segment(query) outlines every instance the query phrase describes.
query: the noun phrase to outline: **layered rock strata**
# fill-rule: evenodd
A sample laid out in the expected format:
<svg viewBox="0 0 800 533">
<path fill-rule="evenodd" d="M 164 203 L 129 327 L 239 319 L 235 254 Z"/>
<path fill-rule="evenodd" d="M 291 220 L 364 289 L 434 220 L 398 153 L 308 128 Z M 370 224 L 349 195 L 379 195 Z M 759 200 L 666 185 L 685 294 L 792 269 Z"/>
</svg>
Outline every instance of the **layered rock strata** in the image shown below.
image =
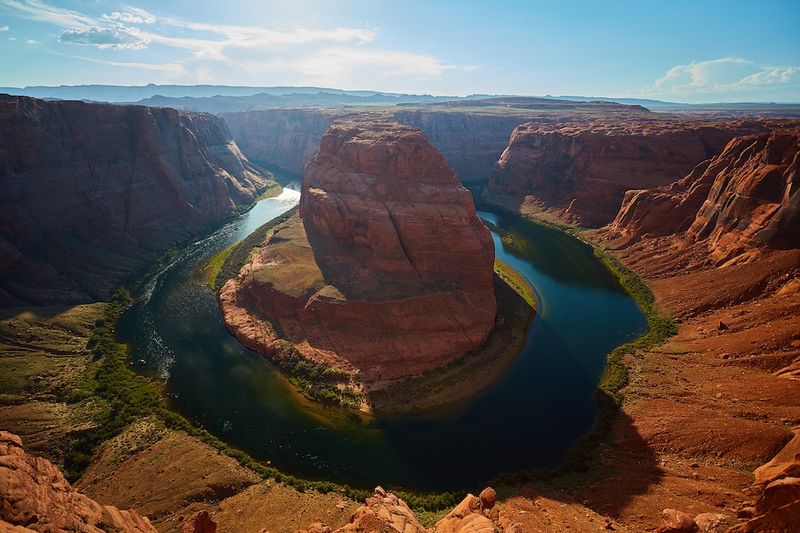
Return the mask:
<svg viewBox="0 0 800 533">
<path fill-rule="evenodd" d="M 57 533 L 63 531 L 78 531 L 90 533 L 113 531 L 156 533 L 156 528 L 146 519 L 133 510 L 121 510 L 112 506 L 102 505 L 73 489 L 61 473 L 58 468 L 44 458 L 26 454 L 19 436 L 0 430 L 0 523 L 0 531 Z"/>
<path fill-rule="evenodd" d="M 23 97 L 0 96 L 0 303 L 22 301 L 31 303 L 78 302 L 106 298 L 111 288 L 152 262 L 160 253 L 230 215 L 239 207 L 249 205 L 268 181 L 239 151 L 222 120 L 209 115 L 180 113 L 176 110 L 64 101 L 49 102 Z"/>
<path fill-rule="evenodd" d="M 358 374 L 361 380 L 373 383 L 416 375 L 445 364 L 471 350 L 479 348 L 493 329 L 496 310 L 493 283 L 494 250 L 490 233 L 477 216 L 470 193 L 461 187 L 442 155 L 433 148 L 421 131 L 388 121 L 337 122 L 324 134 L 318 155 L 306 167 L 300 206 L 300 217 L 277 228 L 236 278 L 228 281 L 220 292 L 221 309 L 229 329 L 246 345 L 267 355 L 283 350 L 280 339 L 285 339 L 306 359 Z"/>
<path fill-rule="evenodd" d="M 563 220 L 591 227 L 601 226 L 613 220 L 627 190 L 657 187 L 677 180 L 701 162 L 719 153 L 732 138 L 744 134 L 768 131 L 766 123 L 755 121 L 720 123 L 703 123 L 659 118 L 639 119 L 609 119 L 567 120 L 563 122 L 530 122 L 516 127 L 489 183 L 489 190 L 509 195 L 553 211 Z"/>
<path fill-rule="evenodd" d="M 673 236 L 673 243 L 668 252 L 673 261 L 686 266 L 723 265 L 733 262 L 753 261 L 763 250 L 800 248 L 800 189 L 798 169 L 800 165 L 800 132 L 791 131 L 736 138 L 729 143 L 721 154 L 702 163 L 681 180 L 661 188 L 628 191 L 619 212 L 609 228 L 619 244 L 628 245 L 650 238 Z"/>
</svg>

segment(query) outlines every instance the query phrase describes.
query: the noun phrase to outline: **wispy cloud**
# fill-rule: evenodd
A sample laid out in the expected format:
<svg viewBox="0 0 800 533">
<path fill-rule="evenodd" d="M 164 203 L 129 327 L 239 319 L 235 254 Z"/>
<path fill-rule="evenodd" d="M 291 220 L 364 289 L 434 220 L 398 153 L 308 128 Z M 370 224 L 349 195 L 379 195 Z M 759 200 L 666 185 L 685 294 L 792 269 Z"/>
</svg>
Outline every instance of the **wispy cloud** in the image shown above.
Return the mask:
<svg viewBox="0 0 800 533">
<path fill-rule="evenodd" d="M 434 55 L 387 49 L 375 45 L 378 35 L 374 29 L 355 27 L 316 28 L 304 26 L 284 27 L 269 27 L 208 23 L 149 11 L 130 5 L 97 16 L 49 4 L 42 0 L 0 0 L 0 4 L 19 16 L 56 26 L 61 32 L 58 41 L 67 45 L 81 45 L 110 50 L 143 50 L 156 47 L 168 49 L 174 61 L 166 64 L 146 62 L 135 63 L 107 62 L 110 66 L 145 68 L 170 73 L 186 72 L 200 80 L 209 80 L 223 71 L 227 76 L 234 72 L 248 77 L 255 73 L 281 73 L 285 80 L 307 80 L 350 85 L 353 76 L 384 79 L 394 77 L 401 80 L 410 77 L 433 78 L 450 69 L 475 70 L 478 66 L 452 66 Z"/>
<path fill-rule="evenodd" d="M 112 61 L 76 55 L 68 55 L 67 57 L 78 59 L 94 63 L 125 68 L 139 69 L 166 73 L 177 76 L 186 72 L 182 64 L 176 63 L 150 63 L 132 62 Z"/>
<path fill-rule="evenodd" d="M 76 44 L 97 46 L 99 48 L 140 49 L 145 48 L 150 42 L 149 38 L 136 28 L 120 27 L 115 28 L 91 28 L 88 30 L 67 30 L 63 32 L 59 38 L 60 42 Z"/>
<path fill-rule="evenodd" d="M 652 84 L 639 90 L 635 94 L 668 97 L 680 97 L 692 99 L 712 98 L 716 95 L 723 94 L 746 97 L 756 89 L 762 92 L 777 89 L 792 89 L 800 93 L 800 67 L 792 66 L 762 66 L 752 61 L 738 57 L 724 57 L 717 59 L 693 62 L 674 66 Z"/>
</svg>

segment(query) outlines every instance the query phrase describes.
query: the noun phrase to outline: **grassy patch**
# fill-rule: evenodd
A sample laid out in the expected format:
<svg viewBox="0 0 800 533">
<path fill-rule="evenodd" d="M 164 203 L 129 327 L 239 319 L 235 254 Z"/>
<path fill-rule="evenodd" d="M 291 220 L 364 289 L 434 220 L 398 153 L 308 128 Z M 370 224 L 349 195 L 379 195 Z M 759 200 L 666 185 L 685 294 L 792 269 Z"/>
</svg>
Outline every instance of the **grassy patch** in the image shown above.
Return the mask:
<svg viewBox="0 0 800 533">
<path fill-rule="evenodd" d="M 237 245 L 237 242 L 217 254 L 207 263 L 206 263 L 202 269 L 209 287 L 215 290 L 219 288 L 218 281 L 219 274 L 225 262 Z"/>
<path fill-rule="evenodd" d="M 279 196 L 283 191 L 283 186 L 276 182 L 275 182 L 270 185 L 258 195 L 254 201 L 256 202 L 264 199 L 273 198 Z"/>
<path fill-rule="evenodd" d="M 508 285 L 518 294 L 522 297 L 531 308 L 536 308 L 536 301 L 533 289 L 526 279 L 517 271 L 499 259 L 495 259 L 494 266 L 494 272 Z"/>
<path fill-rule="evenodd" d="M 264 224 L 240 242 L 232 246 L 230 250 L 220 262 L 221 264 L 217 272 L 214 288 L 219 289 L 228 280 L 236 277 L 241 269 L 248 260 L 253 249 L 261 245 L 265 240 L 270 230 L 285 222 L 295 214 L 300 208 L 296 206 L 278 217 Z M 218 255 L 210 261 L 212 262 L 216 260 Z"/>
</svg>

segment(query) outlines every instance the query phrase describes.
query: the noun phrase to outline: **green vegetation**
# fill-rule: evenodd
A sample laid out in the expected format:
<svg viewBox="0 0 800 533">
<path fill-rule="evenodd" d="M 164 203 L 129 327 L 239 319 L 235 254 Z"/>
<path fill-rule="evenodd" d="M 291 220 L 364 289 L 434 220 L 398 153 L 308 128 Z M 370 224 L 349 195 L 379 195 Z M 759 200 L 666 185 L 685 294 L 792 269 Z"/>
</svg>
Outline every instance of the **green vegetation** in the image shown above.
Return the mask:
<svg viewBox="0 0 800 533">
<path fill-rule="evenodd" d="M 526 279 L 517 271 L 499 259 L 495 259 L 494 266 L 494 271 L 497 275 L 518 294 L 522 297 L 531 308 L 536 308 L 536 301 L 533 289 Z"/>
<path fill-rule="evenodd" d="M 132 300 L 125 289 L 118 289 L 107 306 L 104 319 L 97 321 L 87 345 L 97 363 L 89 366 L 87 377 L 80 386 L 67 395 L 66 402 L 71 403 L 92 399 L 100 399 L 103 406 L 96 418 L 94 427 L 68 444 L 64 462 L 65 477 L 73 481 L 79 477 L 91 461 L 92 454 L 97 446 L 120 433 L 126 426 L 144 414 L 149 414 L 164 404 L 160 388 L 155 382 L 137 374 L 128 368 L 127 351 L 126 346 L 116 341 L 114 325 Z"/>
<path fill-rule="evenodd" d="M 600 387 L 613 399 L 616 404 L 621 404 L 622 400 L 621 390 L 628 384 L 628 370 L 623 360 L 626 356 L 635 354 L 658 345 L 677 333 L 677 326 L 674 320 L 663 314 L 656 304 L 654 295 L 642 279 L 634 273 L 620 264 L 618 260 L 596 246 L 594 250 L 595 255 L 615 276 L 623 287 L 637 303 L 647 320 L 648 330 L 645 334 L 630 342 L 623 344 L 612 351 L 608 358 L 606 373 Z"/>
<path fill-rule="evenodd" d="M 239 243 L 236 243 L 216 254 L 202 269 L 206 276 L 207 284 L 213 289 L 218 289 L 217 279 L 224 263 L 237 245 Z"/>
<path fill-rule="evenodd" d="M 203 268 L 209 273 L 209 284 L 213 289 L 219 289 L 228 280 L 236 277 L 241 269 L 248 260 L 253 249 L 261 245 L 267 237 L 269 231 L 286 221 L 298 211 L 299 207 L 294 207 L 280 216 L 262 225 L 247 237 L 238 243 L 214 256 Z M 210 274 L 213 270 L 215 273 L 214 278 Z"/>
<path fill-rule="evenodd" d="M 254 201 L 256 202 L 261 200 L 275 197 L 280 195 L 283 191 L 283 186 L 276 182 L 274 182 L 270 185 L 259 194 Z"/>
<path fill-rule="evenodd" d="M 290 342 L 280 339 L 277 343 L 279 347 L 275 355 L 270 358 L 288 377 L 290 382 L 304 395 L 311 400 L 326 404 L 335 405 L 356 409 L 360 408 L 365 398 L 360 387 L 347 372 L 310 361 L 303 357 Z"/>
</svg>

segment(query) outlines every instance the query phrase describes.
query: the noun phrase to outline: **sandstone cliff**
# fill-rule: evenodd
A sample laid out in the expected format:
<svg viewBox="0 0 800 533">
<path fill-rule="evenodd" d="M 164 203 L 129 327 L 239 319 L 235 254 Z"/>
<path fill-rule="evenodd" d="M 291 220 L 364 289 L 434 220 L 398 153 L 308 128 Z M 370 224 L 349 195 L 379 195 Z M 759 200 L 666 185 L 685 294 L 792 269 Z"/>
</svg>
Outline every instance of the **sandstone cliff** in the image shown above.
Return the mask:
<svg viewBox="0 0 800 533">
<path fill-rule="evenodd" d="M 220 114 L 227 124 L 234 138 L 247 158 L 255 162 L 277 166 L 299 175 L 318 148 L 322 136 L 336 117 L 344 113 L 329 110 L 274 109 L 243 112 L 225 113 Z"/>
<path fill-rule="evenodd" d="M 644 238 L 672 236 L 675 241 L 669 254 L 677 264 L 688 266 L 721 265 L 733 261 L 751 261 L 764 249 L 800 248 L 800 189 L 798 185 L 798 169 L 800 165 L 800 132 L 790 131 L 735 138 L 729 143 L 721 154 L 702 163 L 684 178 L 666 187 L 627 191 L 621 210 L 609 227 L 610 232 L 618 236 L 618 244 L 632 244 Z"/>
<path fill-rule="evenodd" d="M 228 327 L 245 345 L 271 355 L 280 349 L 279 337 L 286 339 L 307 359 L 357 374 L 363 382 L 372 383 L 418 374 L 444 364 L 481 345 L 493 329 L 496 309 L 492 268 L 495 250 L 489 233 L 476 214 L 470 193 L 461 187 L 446 162 L 419 130 L 380 120 L 335 123 L 323 137 L 318 155 L 306 166 L 300 206 L 302 221 L 296 219 L 278 228 L 236 278 L 227 282 L 220 293 L 221 308 Z"/>
<path fill-rule="evenodd" d="M 720 152 L 733 137 L 744 134 L 767 131 L 767 124 L 757 122 L 699 123 L 661 117 L 646 119 L 641 117 L 634 119 L 593 119 L 546 123 L 541 121 L 526 123 L 516 128 L 498 162 L 489 184 L 490 190 L 514 196 L 553 211 L 564 220 L 588 226 L 601 226 L 613 220 L 627 190 L 656 187 L 670 183 L 684 175 L 699 163 Z"/>
<path fill-rule="evenodd" d="M 21 440 L 16 435 L 0 430 L 0 513 L 0 530 L 5 531 L 55 533 L 65 531 L 78 531 L 90 533 L 113 531 L 156 533 L 156 529 L 148 520 L 132 510 L 120 510 L 115 507 L 99 504 L 88 497 L 74 490 L 56 467 L 46 459 L 30 455 L 23 449 Z"/>
<path fill-rule="evenodd" d="M 222 121 L 212 116 L 180 113 L 176 110 L 63 101 L 49 102 L 23 97 L 0 96 L 0 302 L 19 300 L 35 303 L 74 302 L 106 297 L 113 286 L 145 266 L 166 249 L 232 214 L 238 207 L 249 205 L 268 180 L 244 158 Z"/>
<path fill-rule="evenodd" d="M 399 122 L 423 130 L 432 144 L 443 154 L 462 181 L 487 181 L 494 165 L 502 153 L 514 128 L 530 119 L 529 115 L 498 115 L 445 111 L 428 112 L 418 110 L 396 111 L 392 117 Z"/>
</svg>

